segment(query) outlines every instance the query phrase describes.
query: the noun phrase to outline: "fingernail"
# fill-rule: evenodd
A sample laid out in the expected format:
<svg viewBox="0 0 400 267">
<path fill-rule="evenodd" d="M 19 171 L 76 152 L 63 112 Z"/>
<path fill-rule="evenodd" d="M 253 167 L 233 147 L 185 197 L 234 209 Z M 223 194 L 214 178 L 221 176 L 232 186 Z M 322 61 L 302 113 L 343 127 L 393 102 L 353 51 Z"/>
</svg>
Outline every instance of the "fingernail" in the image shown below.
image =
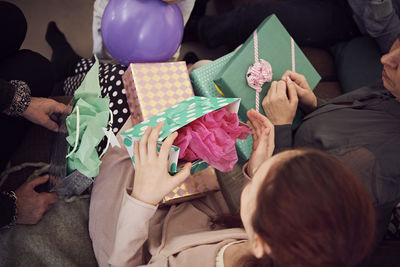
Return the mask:
<svg viewBox="0 0 400 267">
<path fill-rule="evenodd" d="M 292 82 L 292 81 L 288 75 L 287 80 L 288 82 Z"/>
</svg>

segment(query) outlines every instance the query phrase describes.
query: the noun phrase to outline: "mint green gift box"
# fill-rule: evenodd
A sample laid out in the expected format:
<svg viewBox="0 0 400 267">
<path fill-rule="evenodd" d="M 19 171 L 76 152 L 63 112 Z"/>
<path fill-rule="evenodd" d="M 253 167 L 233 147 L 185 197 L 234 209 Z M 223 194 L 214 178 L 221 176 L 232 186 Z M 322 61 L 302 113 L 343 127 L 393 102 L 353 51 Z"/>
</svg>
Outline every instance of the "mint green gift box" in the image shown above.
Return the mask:
<svg viewBox="0 0 400 267">
<path fill-rule="evenodd" d="M 190 77 L 195 95 L 199 96 L 210 97 L 220 97 L 221 95 L 216 88 L 214 81 L 217 77 L 220 72 L 234 55 L 236 51 L 233 51 L 213 61 L 206 65 L 194 70 L 190 73 Z M 239 162 L 244 163 L 249 159 L 252 149 L 252 137 L 250 134 L 247 139 L 242 140 L 238 139 L 236 143 L 236 148 L 238 156 Z M 241 117 L 239 113 L 239 120 L 245 123 L 246 118 Z"/>
<path fill-rule="evenodd" d="M 159 149 L 163 140 L 169 135 L 193 121 L 213 111 L 224 108 L 233 113 L 237 113 L 240 103 L 240 99 L 236 98 L 210 97 L 211 98 L 195 96 L 187 99 L 165 110 L 153 117 L 136 125 L 124 132 L 120 134 L 123 140 L 125 146 L 134 163 L 133 148 L 134 150 L 134 141 L 140 140 L 147 127 L 151 126 L 152 127 L 156 126 L 159 122 L 163 121 L 163 129 L 160 131 L 158 149 Z M 179 148 L 174 146 L 170 149 L 168 166 L 170 174 L 173 175 L 180 171 L 183 164 L 178 162 Z M 203 170 L 210 165 L 202 160 L 197 160 L 192 163 L 191 173 L 192 175 Z"/>
<path fill-rule="evenodd" d="M 236 97 L 241 98 L 241 105 L 239 111 L 239 118 L 244 121 L 248 120 L 246 112 L 251 109 L 255 109 L 256 91 L 247 84 L 246 75 L 248 68 L 254 64 L 255 54 L 253 33 L 239 50 L 238 49 L 229 61 L 221 70 L 214 82 L 226 97 Z M 273 76 L 271 81 L 279 81 L 286 70 L 292 70 L 292 56 L 291 37 L 284 27 L 275 15 L 269 15 L 260 25 L 257 29 L 258 41 L 258 58 L 266 60 L 271 64 Z M 294 41 L 294 52 L 295 72 L 299 73 L 305 76 L 311 88 L 314 89 L 320 80 L 320 76 Z M 270 83 L 265 83 L 260 94 L 260 113 L 265 114 L 261 104 L 262 100 L 265 96 L 270 86 Z M 300 124 L 302 119 L 302 114 L 298 111 L 293 124 L 294 128 Z"/>
</svg>

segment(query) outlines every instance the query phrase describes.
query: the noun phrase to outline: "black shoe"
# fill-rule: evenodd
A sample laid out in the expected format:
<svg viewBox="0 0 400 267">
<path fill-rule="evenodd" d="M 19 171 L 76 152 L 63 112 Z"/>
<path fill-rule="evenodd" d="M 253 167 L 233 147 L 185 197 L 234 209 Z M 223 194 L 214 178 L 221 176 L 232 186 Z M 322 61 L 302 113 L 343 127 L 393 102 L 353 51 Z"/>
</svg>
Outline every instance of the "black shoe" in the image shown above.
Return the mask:
<svg viewBox="0 0 400 267">
<path fill-rule="evenodd" d="M 56 82 L 64 79 L 72 74 L 77 63 L 80 59 L 66 39 L 65 36 L 59 29 L 54 21 L 50 21 L 48 25 L 45 37 L 48 43 L 53 51 L 51 61 L 55 69 L 57 77 L 56 78 Z"/>
<path fill-rule="evenodd" d="M 199 59 L 197 55 L 193 52 L 189 52 L 183 57 L 183 61 L 185 61 L 187 65 L 189 64 L 193 64 L 197 62 L 198 60 L 199 62 Z"/>
</svg>

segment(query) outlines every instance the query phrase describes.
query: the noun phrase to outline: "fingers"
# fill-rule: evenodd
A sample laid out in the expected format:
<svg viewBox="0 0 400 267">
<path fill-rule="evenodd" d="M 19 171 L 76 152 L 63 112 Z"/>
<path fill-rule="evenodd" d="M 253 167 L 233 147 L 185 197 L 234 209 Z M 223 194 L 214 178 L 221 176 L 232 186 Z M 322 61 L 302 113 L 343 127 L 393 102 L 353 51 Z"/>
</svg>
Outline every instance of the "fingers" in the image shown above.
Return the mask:
<svg viewBox="0 0 400 267">
<path fill-rule="evenodd" d="M 161 160 L 167 162 L 169 153 L 170 150 L 174 141 L 178 135 L 178 133 L 176 132 L 174 132 L 165 139 L 161 147 L 160 153 L 159 156 Z"/>
<path fill-rule="evenodd" d="M 151 159 L 155 159 L 157 155 L 157 141 L 161 130 L 163 126 L 163 122 L 159 122 L 153 129 L 150 134 L 148 139 L 147 148 L 148 154 Z"/>
<path fill-rule="evenodd" d="M 50 109 L 51 113 L 63 113 L 65 110 L 66 112 L 67 106 L 64 104 L 51 99 L 47 99 L 51 102 L 49 102 L 50 106 Z"/>
<path fill-rule="evenodd" d="M 43 121 L 42 125 L 48 129 L 55 132 L 58 132 L 59 128 L 59 125 L 48 116 L 46 114 L 44 118 L 43 117 Z"/>
<path fill-rule="evenodd" d="M 278 81 L 276 87 L 276 95 L 279 97 L 283 98 L 287 98 L 286 90 L 287 84 L 286 86 L 286 82 L 285 82 L 281 80 L 282 81 Z"/>
<path fill-rule="evenodd" d="M 139 146 L 139 142 L 138 141 L 134 141 L 134 156 L 135 164 L 138 164 L 139 166 L 140 162 Z"/>
<path fill-rule="evenodd" d="M 39 185 L 42 184 L 46 183 L 49 179 L 49 175 L 43 175 L 45 176 L 40 176 L 35 178 L 32 180 L 28 182 L 27 183 L 28 186 L 33 189 L 34 188 Z"/>
<path fill-rule="evenodd" d="M 265 127 L 271 127 L 272 125 L 272 124 L 268 118 L 260 113 L 255 111 L 255 110 L 252 109 L 248 111 L 247 115 L 253 119 L 251 120 L 257 120 Z"/>
<path fill-rule="evenodd" d="M 278 93 L 278 86 L 277 88 L 278 83 L 277 81 L 273 81 L 271 84 L 271 86 L 270 90 L 272 90 L 271 96 L 272 94 L 272 96 Z"/>
<path fill-rule="evenodd" d="M 145 161 L 147 158 L 147 152 L 148 154 L 147 147 L 148 147 L 147 145 L 149 136 L 152 130 L 152 127 L 150 126 L 148 126 L 143 134 L 139 144 L 139 156 L 141 160 L 141 161 Z"/>
<path fill-rule="evenodd" d="M 295 72 L 289 70 L 285 72 L 282 77 L 282 80 L 286 81 L 288 76 L 289 78 L 302 88 L 304 89 L 308 89 L 309 87 L 308 83 L 305 77 L 305 76 Z"/>
<path fill-rule="evenodd" d="M 271 131 L 271 129 L 269 128 L 264 128 L 261 135 L 259 140 L 259 144 L 257 148 L 257 150 L 267 151 L 268 143 L 268 138 Z"/>
<path fill-rule="evenodd" d="M 171 182 L 172 180 L 173 186 L 174 188 L 178 186 L 184 182 L 190 175 L 190 172 L 192 165 L 191 163 L 186 163 L 181 171 L 177 174 L 171 177 Z"/>
<path fill-rule="evenodd" d="M 286 82 L 282 81 L 274 81 L 272 82 L 269 90 L 265 99 L 266 99 L 266 102 L 270 102 L 275 100 L 279 98 L 282 99 L 287 99 L 286 88 L 287 87 Z M 263 101 L 263 106 L 264 104 L 264 99 Z"/>
<path fill-rule="evenodd" d="M 252 133 L 253 136 L 255 134 L 254 130 L 255 132 L 253 124 L 252 125 L 251 121 L 247 121 L 246 124 L 248 126 Z"/>
<path fill-rule="evenodd" d="M 252 118 L 252 123 L 254 127 L 255 131 L 255 134 L 258 136 L 256 137 L 260 137 L 260 136 L 262 132 L 262 124 L 256 116 L 255 116 L 253 117 Z"/>
<path fill-rule="evenodd" d="M 47 210 L 55 203 L 58 201 L 58 197 L 56 193 L 50 193 L 44 192 L 39 194 L 44 200 L 46 204 L 47 204 L 46 209 Z"/>
<path fill-rule="evenodd" d="M 274 80 L 271 84 L 271 85 L 268 91 L 266 96 L 263 101 L 263 105 L 264 104 L 264 100 L 269 101 L 273 98 L 276 93 L 277 87 L 277 82 L 275 81 Z"/>
<path fill-rule="evenodd" d="M 293 105 L 297 105 L 298 103 L 298 97 L 295 83 L 290 81 L 287 81 L 288 94 L 289 98 L 289 103 Z"/>
</svg>

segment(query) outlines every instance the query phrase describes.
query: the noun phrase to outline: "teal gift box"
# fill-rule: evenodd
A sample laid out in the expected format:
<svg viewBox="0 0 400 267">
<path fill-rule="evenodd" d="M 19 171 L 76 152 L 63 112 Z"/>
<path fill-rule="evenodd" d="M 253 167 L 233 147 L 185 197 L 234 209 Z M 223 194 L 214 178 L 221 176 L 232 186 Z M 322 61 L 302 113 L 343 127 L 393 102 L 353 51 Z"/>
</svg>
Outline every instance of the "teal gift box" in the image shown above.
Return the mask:
<svg viewBox="0 0 400 267">
<path fill-rule="evenodd" d="M 192 84 L 193 90 L 195 95 L 199 96 L 210 97 L 221 97 L 221 92 L 219 92 L 214 83 L 214 79 L 216 79 L 221 70 L 225 67 L 226 63 L 232 58 L 236 51 L 234 51 L 221 57 L 203 66 L 192 71 L 189 76 Z"/>
<path fill-rule="evenodd" d="M 234 55 L 236 52 L 234 51 L 211 62 L 210 63 L 192 71 L 190 74 L 190 78 L 193 88 L 195 95 L 199 96 L 210 97 L 217 97 L 222 95 L 215 86 L 214 81 L 217 77 L 220 72 Z M 247 139 L 241 140 L 237 140 L 236 146 L 239 162 L 244 163 L 249 159 L 252 149 L 252 137 L 250 134 Z M 239 120 L 245 123 L 246 118 L 241 117 L 239 113 Z"/>
<path fill-rule="evenodd" d="M 279 81 L 284 73 L 294 67 L 294 71 L 305 76 L 309 84 L 313 90 L 321 78 L 317 72 L 294 41 L 275 15 L 271 15 L 264 20 L 257 29 L 258 41 L 258 58 L 269 62 L 272 68 L 272 81 Z M 247 84 L 246 75 L 249 67 L 255 63 L 254 35 L 252 34 L 239 50 L 237 50 L 230 60 L 225 65 L 221 70 L 214 81 L 216 85 L 223 93 L 227 97 L 236 97 L 241 98 L 241 105 L 239 111 L 239 118 L 244 121 L 248 120 L 246 112 L 251 109 L 255 109 L 256 105 L 256 91 Z M 270 86 L 270 82 L 266 82 L 262 87 L 259 98 L 260 112 L 265 115 L 261 103 L 267 92 Z M 301 123 L 302 117 L 301 113 L 298 111 L 293 124 L 293 128 L 297 126 Z"/>
<path fill-rule="evenodd" d="M 212 97 L 208 98 L 204 97 L 195 96 L 187 99 L 161 112 L 155 116 L 134 126 L 121 134 L 124 143 L 133 162 L 134 162 L 133 150 L 134 148 L 134 140 L 140 140 L 147 127 L 151 126 L 152 127 L 156 126 L 159 122 L 163 121 L 163 127 L 160 133 L 158 141 L 160 146 L 161 142 L 169 135 L 193 121 L 213 111 L 224 108 L 233 113 L 237 113 L 240 105 L 240 99 L 236 98 Z M 179 148 L 175 147 L 172 147 L 169 154 L 169 172 L 173 175 L 180 171 L 183 164 L 178 162 Z M 194 174 L 207 168 L 210 165 L 202 160 L 197 160 L 192 163 L 191 174 Z"/>
</svg>

